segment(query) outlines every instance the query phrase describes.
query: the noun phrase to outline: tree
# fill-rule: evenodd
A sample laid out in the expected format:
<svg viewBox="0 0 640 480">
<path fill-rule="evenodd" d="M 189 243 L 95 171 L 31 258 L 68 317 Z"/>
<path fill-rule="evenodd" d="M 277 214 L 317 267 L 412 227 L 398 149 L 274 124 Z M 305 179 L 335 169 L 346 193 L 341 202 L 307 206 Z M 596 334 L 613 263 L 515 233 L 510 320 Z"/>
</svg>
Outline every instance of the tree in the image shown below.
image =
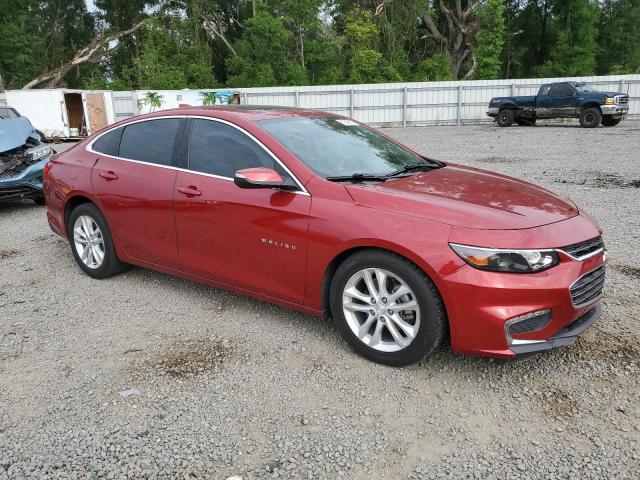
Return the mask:
<svg viewBox="0 0 640 480">
<path fill-rule="evenodd" d="M 227 59 L 228 74 L 227 83 L 232 86 L 243 87 L 257 86 L 298 85 L 306 83 L 306 76 L 304 68 L 299 64 L 291 59 L 289 46 L 293 33 L 285 28 L 283 19 L 274 17 L 267 12 L 259 11 L 255 16 L 245 22 L 246 27 L 241 38 L 234 46 L 238 54 Z"/>
<path fill-rule="evenodd" d="M 379 30 L 373 20 L 373 15 L 369 12 L 355 9 L 347 15 L 345 30 L 346 44 L 348 51 L 348 81 L 352 83 L 372 83 L 390 81 L 401 81 L 402 79 L 398 72 L 391 66 L 378 49 Z"/>
<path fill-rule="evenodd" d="M 493 79 L 497 78 L 500 72 L 502 64 L 501 60 L 505 37 L 504 10 L 504 0 L 488 0 L 479 6 L 476 12 L 476 16 L 481 23 L 482 27 L 476 30 L 474 39 L 475 49 L 478 65 L 473 78 L 482 79 Z"/>
<path fill-rule="evenodd" d="M 640 65 L 640 0 L 604 0 L 601 4 L 599 27 L 599 42 L 598 61 L 599 73 L 604 74 L 614 73 L 618 74 L 625 73 L 636 73 Z"/>
<path fill-rule="evenodd" d="M 588 0 L 558 0 L 555 6 L 558 20 L 558 39 L 552 51 L 550 60 L 536 70 L 541 76 L 568 76 L 591 75 L 595 73 L 596 67 L 596 59 L 598 51 L 597 36 L 597 27 L 598 11 L 595 5 Z"/>
</svg>

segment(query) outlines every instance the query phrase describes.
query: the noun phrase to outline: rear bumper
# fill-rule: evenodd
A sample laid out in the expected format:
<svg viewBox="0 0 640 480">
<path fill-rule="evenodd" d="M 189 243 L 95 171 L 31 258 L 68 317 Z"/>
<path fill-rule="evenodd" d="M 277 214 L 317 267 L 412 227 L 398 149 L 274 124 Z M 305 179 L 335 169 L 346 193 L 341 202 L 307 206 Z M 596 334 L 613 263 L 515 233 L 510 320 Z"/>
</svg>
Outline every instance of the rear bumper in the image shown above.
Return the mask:
<svg viewBox="0 0 640 480">
<path fill-rule="evenodd" d="M 499 108 L 497 107 L 489 107 L 486 112 L 487 116 L 494 117 L 498 114 L 499 110 Z"/>
</svg>

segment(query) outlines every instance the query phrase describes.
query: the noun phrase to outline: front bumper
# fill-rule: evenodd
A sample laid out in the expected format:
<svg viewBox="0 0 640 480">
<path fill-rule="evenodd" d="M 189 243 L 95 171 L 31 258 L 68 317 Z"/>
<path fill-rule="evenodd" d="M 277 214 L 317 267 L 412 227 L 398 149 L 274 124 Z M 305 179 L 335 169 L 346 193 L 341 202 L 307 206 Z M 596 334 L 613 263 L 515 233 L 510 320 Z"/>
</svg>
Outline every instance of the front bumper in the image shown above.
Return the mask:
<svg viewBox="0 0 640 480">
<path fill-rule="evenodd" d="M 15 176 L 0 178 L 0 201 L 35 198 L 43 194 L 43 169 L 47 162 L 54 156 L 52 154 L 29 166 Z"/>
<path fill-rule="evenodd" d="M 487 116 L 494 117 L 498 114 L 499 110 L 499 108 L 497 107 L 489 107 L 486 112 Z"/>
<path fill-rule="evenodd" d="M 539 340 L 510 346 L 511 351 L 516 355 L 549 350 L 554 348 L 573 345 L 578 336 L 598 320 L 601 314 L 601 306 L 597 303 L 593 308 L 558 332 L 547 340 Z"/>
<path fill-rule="evenodd" d="M 452 251 L 445 259 L 438 286 L 444 299 L 449 321 L 452 349 L 461 353 L 502 358 L 512 358 L 519 354 L 573 344 L 576 336 L 594 322 L 600 314 L 599 303 L 602 290 L 582 301 L 589 288 L 576 280 L 589 276 L 605 264 L 605 251 L 595 252 L 593 256 L 580 260 L 559 252 L 560 263 L 545 271 L 527 274 L 505 273 L 479 270 L 467 264 Z M 558 248 L 599 236 L 600 232 L 587 217 L 580 215 L 569 220 L 531 229 L 509 231 L 453 230 L 449 241 L 453 243 L 483 245 L 498 248 Z M 537 323 L 536 328 L 510 329 L 509 324 L 543 311 L 549 311 L 549 318 Z M 572 300 L 572 286 L 576 305 Z"/>
<path fill-rule="evenodd" d="M 619 105 L 615 104 L 613 105 L 602 105 L 600 108 L 603 115 L 623 115 L 628 113 L 629 109 L 628 105 Z"/>
</svg>

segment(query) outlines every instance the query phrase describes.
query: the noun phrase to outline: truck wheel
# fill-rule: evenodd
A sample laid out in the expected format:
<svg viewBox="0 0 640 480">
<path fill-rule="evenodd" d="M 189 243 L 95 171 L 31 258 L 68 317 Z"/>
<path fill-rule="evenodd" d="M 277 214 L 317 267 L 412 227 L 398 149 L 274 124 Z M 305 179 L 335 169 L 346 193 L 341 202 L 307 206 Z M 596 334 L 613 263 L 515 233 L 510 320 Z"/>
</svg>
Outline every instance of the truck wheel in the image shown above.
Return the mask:
<svg viewBox="0 0 640 480">
<path fill-rule="evenodd" d="M 603 126 L 608 127 L 612 127 L 617 125 L 622 121 L 622 117 L 614 118 L 616 117 L 608 116 L 603 116 L 601 123 Z"/>
<path fill-rule="evenodd" d="M 602 115 L 601 111 L 597 108 L 593 107 L 589 107 L 582 110 L 579 117 L 580 125 L 585 128 L 595 128 L 601 123 L 602 119 Z"/>
<path fill-rule="evenodd" d="M 514 121 L 515 116 L 513 110 L 505 109 L 500 110 L 496 118 L 498 125 L 502 127 L 508 127 L 512 125 Z"/>
</svg>

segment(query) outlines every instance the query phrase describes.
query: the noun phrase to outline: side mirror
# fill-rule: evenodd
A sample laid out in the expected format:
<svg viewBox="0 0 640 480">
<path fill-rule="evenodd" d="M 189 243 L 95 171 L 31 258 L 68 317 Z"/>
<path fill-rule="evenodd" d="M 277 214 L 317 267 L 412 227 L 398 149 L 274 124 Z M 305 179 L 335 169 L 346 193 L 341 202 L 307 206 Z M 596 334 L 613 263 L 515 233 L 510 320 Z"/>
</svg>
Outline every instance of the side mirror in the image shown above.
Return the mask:
<svg viewBox="0 0 640 480">
<path fill-rule="evenodd" d="M 272 169 L 259 167 L 257 168 L 249 168 L 236 171 L 234 175 L 234 182 L 238 187 L 251 189 L 262 188 L 278 188 L 284 186 L 284 181 L 280 174 Z"/>
</svg>

